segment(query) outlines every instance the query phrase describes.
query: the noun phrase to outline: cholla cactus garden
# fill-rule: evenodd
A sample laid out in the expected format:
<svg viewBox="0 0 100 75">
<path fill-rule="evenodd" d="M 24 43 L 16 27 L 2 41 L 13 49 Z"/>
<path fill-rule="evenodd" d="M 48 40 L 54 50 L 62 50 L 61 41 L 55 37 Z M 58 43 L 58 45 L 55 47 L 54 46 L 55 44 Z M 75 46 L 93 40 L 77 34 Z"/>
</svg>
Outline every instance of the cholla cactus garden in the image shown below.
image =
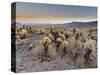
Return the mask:
<svg viewBox="0 0 100 75">
<path fill-rule="evenodd" d="M 83 6 L 65 5 L 47 4 L 33 3 L 16 2 L 12 3 L 12 14 L 11 37 L 12 35 L 11 42 L 12 48 L 11 52 L 12 56 L 11 63 L 11 70 L 18 73 L 21 72 L 30 72 L 49 71 L 62 70 L 77 69 L 96 68 L 97 68 L 97 22 L 97 7 L 87 6 Z"/>
</svg>

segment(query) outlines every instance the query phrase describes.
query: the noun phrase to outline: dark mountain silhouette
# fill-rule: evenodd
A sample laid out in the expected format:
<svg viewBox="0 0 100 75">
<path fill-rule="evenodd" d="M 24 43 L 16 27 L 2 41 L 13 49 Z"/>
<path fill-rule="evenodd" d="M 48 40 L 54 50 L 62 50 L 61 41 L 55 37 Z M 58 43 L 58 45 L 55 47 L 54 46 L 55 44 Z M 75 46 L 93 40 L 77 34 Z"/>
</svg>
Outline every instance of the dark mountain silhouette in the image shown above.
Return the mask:
<svg viewBox="0 0 100 75">
<path fill-rule="evenodd" d="M 97 25 L 97 21 L 94 21 L 90 22 L 77 22 L 65 23 L 61 25 L 66 26 L 71 26 L 74 27 L 72 26 L 77 27 L 96 27 Z"/>
</svg>

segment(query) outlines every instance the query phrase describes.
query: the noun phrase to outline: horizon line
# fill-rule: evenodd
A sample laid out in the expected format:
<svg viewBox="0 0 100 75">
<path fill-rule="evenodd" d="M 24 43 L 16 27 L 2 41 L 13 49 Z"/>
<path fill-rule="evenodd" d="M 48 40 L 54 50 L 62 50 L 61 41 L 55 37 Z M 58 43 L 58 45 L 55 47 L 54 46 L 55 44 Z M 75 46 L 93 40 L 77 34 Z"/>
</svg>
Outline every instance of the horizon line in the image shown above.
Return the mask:
<svg viewBox="0 0 100 75">
<path fill-rule="evenodd" d="M 17 21 L 13 23 L 19 23 L 26 24 L 24 23 L 36 24 L 63 24 L 68 23 L 79 22 L 83 23 L 90 22 L 95 22 L 96 21 L 97 22 L 99 20 L 94 20 L 90 21 L 73 21 L 67 22 L 57 23 L 45 22 L 25 22 Z"/>
</svg>

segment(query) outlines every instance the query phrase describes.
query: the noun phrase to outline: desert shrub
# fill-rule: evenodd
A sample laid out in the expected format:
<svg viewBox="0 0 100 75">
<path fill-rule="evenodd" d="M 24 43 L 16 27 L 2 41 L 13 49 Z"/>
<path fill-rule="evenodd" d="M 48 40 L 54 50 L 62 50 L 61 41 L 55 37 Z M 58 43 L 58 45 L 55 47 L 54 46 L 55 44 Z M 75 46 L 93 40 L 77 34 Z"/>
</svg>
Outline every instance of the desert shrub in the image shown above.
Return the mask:
<svg viewBox="0 0 100 75">
<path fill-rule="evenodd" d="M 85 68 L 85 59 L 82 57 L 78 57 L 75 61 L 75 63 L 78 67 L 79 68 Z"/>
</svg>

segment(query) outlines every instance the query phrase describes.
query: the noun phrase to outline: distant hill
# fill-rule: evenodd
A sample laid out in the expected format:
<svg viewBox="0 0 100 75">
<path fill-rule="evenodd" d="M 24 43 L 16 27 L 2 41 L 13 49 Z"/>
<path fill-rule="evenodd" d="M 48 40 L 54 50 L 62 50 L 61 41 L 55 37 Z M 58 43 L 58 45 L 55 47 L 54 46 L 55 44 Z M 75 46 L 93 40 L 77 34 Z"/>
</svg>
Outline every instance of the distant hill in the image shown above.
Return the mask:
<svg viewBox="0 0 100 75">
<path fill-rule="evenodd" d="M 97 25 L 97 21 L 94 21 L 90 22 L 73 22 L 60 24 L 56 24 L 44 23 L 45 24 L 41 23 L 43 24 L 39 23 L 22 23 L 18 22 L 11 24 L 14 25 L 12 24 L 16 25 L 15 24 L 18 26 L 24 25 L 27 26 L 64 26 L 77 27 L 96 27 Z"/>
<path fill-rule="evenodd" d="M 76 22 L 66 23 L 62 24 L 62 26 L 66 26 L 79 27 L 96 27 L 97 25 L 97 21 L 94 21 L 90 22 Z"/>
</svg>

